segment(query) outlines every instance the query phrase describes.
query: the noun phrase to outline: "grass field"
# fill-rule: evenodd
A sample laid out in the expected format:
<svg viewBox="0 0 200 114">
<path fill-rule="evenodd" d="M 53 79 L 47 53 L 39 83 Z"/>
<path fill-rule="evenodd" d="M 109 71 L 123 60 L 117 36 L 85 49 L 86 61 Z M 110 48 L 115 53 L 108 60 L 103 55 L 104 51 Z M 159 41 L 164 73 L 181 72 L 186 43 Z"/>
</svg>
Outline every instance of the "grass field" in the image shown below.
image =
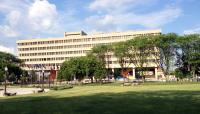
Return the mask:
<svg viewBox="0 0 200 114">
<path fill-rule="evenodd" d="M 27 95 L 18 96 L 12 97 L 0 98 L 0 114 L 135 114 L 196 114 L 200 114 L 200 84 L 169 84 L 165 85 L 159 84 L 150 85 L 146 84 L 148 85 L 143 85 L 126 87 L 115 85 L 89 86 L 77 86 L 71 89 L 64 90 L 58 91 L 51 91 L 47 93 Z"/>
</svg>

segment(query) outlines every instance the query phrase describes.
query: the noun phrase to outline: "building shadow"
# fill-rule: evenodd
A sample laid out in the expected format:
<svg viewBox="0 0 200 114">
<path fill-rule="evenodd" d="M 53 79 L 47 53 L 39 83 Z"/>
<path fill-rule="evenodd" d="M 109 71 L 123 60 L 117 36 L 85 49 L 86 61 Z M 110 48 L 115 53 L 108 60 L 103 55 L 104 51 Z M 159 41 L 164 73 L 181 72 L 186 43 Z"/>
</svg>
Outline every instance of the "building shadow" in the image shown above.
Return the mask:
<svg viewBox="0 0 200 114">
<path fill-rule="evenodd" d="M 95 94 L 88 96 L 83 96 L 63 97 L 38 96 L 32 97 L 15 97 L 7 99 L 0 99 L 0 114 L 200 114 L 200 92 L 198 91 L 150 91 L 148 92 L 135 92 L 113 93 L 101 93 Z M 65 95 L 67 96 L 67 91 Z"/>
</svg>

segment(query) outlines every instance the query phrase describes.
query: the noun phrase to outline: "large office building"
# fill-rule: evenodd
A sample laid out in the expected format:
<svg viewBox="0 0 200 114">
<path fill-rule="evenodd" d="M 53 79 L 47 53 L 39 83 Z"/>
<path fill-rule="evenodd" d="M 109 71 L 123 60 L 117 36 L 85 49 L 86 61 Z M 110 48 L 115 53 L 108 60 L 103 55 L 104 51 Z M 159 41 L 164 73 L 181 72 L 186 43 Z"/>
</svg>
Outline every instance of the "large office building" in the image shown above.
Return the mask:
<svg viewBox="0 0 200 114">
<path fill-rule="evenodd" d="M 50 38 L 22 40 L 18 40 L 17 43 L 18 54 L 19 58 L 25 62 L 25 65 L 22 67 L 27 70 L 33 70 L 40 71 L 42 67 L 45 71 L 49 71 L 52 69 L 59 70 L 60 65 L 65 61 L 75 57 L 85 56 L 87 52 L 89 52 L 92 48 L 93 47 L 97 45 L 104 45 L 111 44 L 116 42 L 125 41 L 131 39 L 138 36 L 159 35 L 161 34 L 161 30 L 144 30 L 140 31 L 135 31 L 119 32 L 103 33 L 91 34 L 89 35 L 82 31 L 80 32 L 65 32 L 63 37 L 54 38 Z M 150 68 L 149 73 L 149 77 L 153 78 L 158 79 L 160 74 L 159 73 L 160 70 L 156 64 L 150 64 L 146 67 Z M 115 57 L 111 54 L 109 61 L 109 67 L 113 70 L 117 68 L 121 68 L 117 61 L 117 58 Z M 136 72 L 135 74 L 135 69 L 136 69 L 134 65 L 130 65 L 130 68 L 132 72 L 133 78 L 135 78 Z"/>
</svg>

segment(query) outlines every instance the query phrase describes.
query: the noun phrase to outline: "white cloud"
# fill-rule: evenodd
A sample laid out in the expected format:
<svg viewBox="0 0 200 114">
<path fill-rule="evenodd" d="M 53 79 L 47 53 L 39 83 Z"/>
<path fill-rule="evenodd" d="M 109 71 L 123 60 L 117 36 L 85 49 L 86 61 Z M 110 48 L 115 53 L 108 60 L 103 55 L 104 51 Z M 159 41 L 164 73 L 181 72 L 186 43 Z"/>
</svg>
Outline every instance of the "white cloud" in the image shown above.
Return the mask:
<svg viewBox="0 0 200 114">
<path fill-rule="evenodd" d="M 97 11 L 97 14 L 89 17 L 85 20 L 87 24 L 91 25 L 91 28 L 95 29 L 97 31 L 109 31 L 125 29 L 129 26 L 139 25 L 145 28 L 160 28 L 164 25 L 175 20 L 182 15 L 182 11 L 180 8 L 176 7 L 171 7 L 167 4 L 163 9 L 150 12 L 141 14 L 136 13 L 135 10 L 139 7 L 144 7 L 148 5 L 153 5 L 158 2 L 156 0 L 109 0 L 96 0 L 90 4 L 88 8 L 92 11 Z"/>
<path fill-rule="evenodd" d="M 9 53 L 14 54 L 15 54 L 14 49 L 15 48 L 10 47 L 6 47 L 2 45 L 0 45 L 0 51 Z"/>
<path fill-rule="evenodd" d="M 197 28 L 186 30 L 185 29 L 184 34 L 200 34 L 200 27 L 197 27 Z"/>
<path fill-rule="evenodd" d="M 123 11 L 130 8 L 131 7 L 133 7 L 139 5 L 147 5 L 154 2 L 154 1 L 158 1 L 156 0 L 94 0 L 89 6 L 89 8 L 90 10 L 103 11 L 113 12 L 118 11 Z"/>
<path fill-rule="evenodd" d="M 116 29 L 116 25 L 120 24 L 116 21 L 118 21 L 118 19 L 113 19 L 115 18 L 111 15 L 106 15 L 102 16 L 94 15 L 96 16 L 91 16 L 87 18 L 86 19 L 86 24 L 87 22 L 90 26 L 87 27 L 92 27 L 88 29 L 92 29 L 93 27 L 94 31 L 108 31 Z"/>
<path fill-rule="evenodd" d="M 35 36 L 42 33 L 53 33 L 57 32 L 59 24 L 59 16 L 55 5 L 50 3 L 46 0 L 16 0 L 11 2 L 7 0 L 2 0 L 0 6 L 0 13 L 2 13 L 5 15 L 4 22 L 3 21 L 1 26 L 0 24 L 0 30 L 2 30 L 0 33 L 2 35 L 6 37 L 16 37 L 14 38 L 21 37 L 25 38 L 28 36 Z"/>
<path fill-rule="evenodd" d="M 177 8 L 166 8 L 160 11 L 155 12 L 143 15 L 134 15 L 129 18 L 130 19 L 131 17 L 133 21 L 131 22 L 134 24 L 140 24 L 146 27 L 151 28 L 155 28 L 160 27 L 167 23 L 174 21 L 176 19 L 181 15 L 182 11 L 181 9 Z"/>
<path fill-rule="evenodd" d="M 0 6 L 0 14 L 1 18 L 0 27 L 0 42 L 1 40 L 0 49 L 1 51 L 5 50 L 5 51 L 14 53 L 17 51 L 13 49 L 15 48 L 7 48 L 11 46 L 9 45 L 15 46 L 16 40 L 20 39 L 24 39 L 33 38 L 42 35 L 56 34 L 57 33 L 62 29 L 64 28 L 58 26 L 62 25 L 60 23 L 60 16 L 55 5 L 51 3 L 46 0 L 11 0 L 13 1 L 7 0 L 0 0 L 1 1 Z M 1 45 L 3 44 L 4 46 Z"/>
<path fill-rule="evenodd" d="M 9 0 L 1 0 L 0 7 L 0 12 L 7 13 L 9 13 L 11 11 L 24 9 L 28 7 L 32 0 L 13 0 L 12 2 Z"/>
<path fill-rule="evenodd" d="M 14 27 L 18 25 L 21 20 L 21 16 L 22 16 L 21 12 L 16 10 L 12 10 L 14 11 L 10 11 L 6 16 L 6 19 L 9 25 Z"/>
<path fill-rule="evenodd" d="M 104 15 L 97 15 L 91 16 L 86 19 L 86 23 L 93 25 L 92 28 L 96 28 L 97 30 L 104 31 L 115 30 L 119 30 L 125 26 L 136 25 L 141 25 L 145 27 L 146 28 L 159 28 L 168 23 L 173 21 L 179 17 L 181 15 L 182 11 L 182 10 L 178 8 L 168 7 L 170 8 L 166 8 L 160 11 L 158 11 L 146 14 L 135 14 L 134 12 L 128 13 L 118 13 L 116 14 L 108 13 Z"/>
<path fill-rule="evenodd" d="M 56 6 L 54 4 L 50 4 L 49 2 L 45 0 L 41 1 L 40 0 L 36 0 L 30 7 L 28 13 L 28 18 L 30 22 L 30 23 L 34 29 L 34 30 L 38 31 L 36 30 L 41 30 L 42 27 L 45 30 L 49 30 L 53 28 L 58 23 L 57 21 L 58 17 L 58 13 L 56 9 Z"/>
<path fill-rule="evenodd" d="M 18 35 L 18 33 L 16 31 L 12 30 L 12 28 L 11 27 L 6 25 L 2 26 L 0 24 L 0 35 L 3 37 L 17 37 Z"/>
<path fill-rule="evenodd" d="M 57 36 L 58 32 L 60 35 L 65 30 L 70 31 L 74 31 L 84 29 L 87 31 L 96 31 L 100 32 L 107 31 L 117 31 L 126 30 L 130 26 L 139 25 L 145 28 L 159 28 L 168 23 L 173 21 L 179 17 L 182 13 L 181 9 L 177 7 L 164 7 L 163 9 L 141 14 L 136 13 L 135 9 L 142 7 L 151 6 L 157 3 L 158 0 L 94 0 L 90 3 L 88 7 L 88 11 L 78 11 L 80 8 L 75 7 L 71 8 L 66 4 L 66 9 L 61 11 L 57 9 L 56 5 L 52 3 L 47 0 L 0 0 L 0 12 L 3 16 L 2 15 L 3 19 L 1 19 L 0 28 L 1 41 L 6 40 L 8 44 L 10 43 L 14 44 L 16 39 L 25 39 L 40 36 L 44 37 L 49 36 Z M 85 15 L 79 14 L 83 12 L 88 14 Z M 8 38 L 13 38 L 12 41 L 8 41 Z M 75 13 L 74 10 L 77 10 Z M 74 9 L 73 8 L 78 8 Z"/>
</svg>

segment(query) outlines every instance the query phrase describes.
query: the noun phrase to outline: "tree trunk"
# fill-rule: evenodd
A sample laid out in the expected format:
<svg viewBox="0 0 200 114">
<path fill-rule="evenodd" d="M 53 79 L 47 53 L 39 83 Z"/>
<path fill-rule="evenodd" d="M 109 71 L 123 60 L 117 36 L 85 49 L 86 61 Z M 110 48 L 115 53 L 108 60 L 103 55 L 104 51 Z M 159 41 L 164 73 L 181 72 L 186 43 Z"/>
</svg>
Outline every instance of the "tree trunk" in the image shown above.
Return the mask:
<svg viewBox="0 0 200 114">
<path fill-rule="evenodd" d="M 101 77 L 99 80 L 100 85 L 102 85 L 103 82 Z"/>
<path fill-rule="evenodd" d="M 196 81 L 195 70 L 192 70 L 192 75 L 193 79 L 195 79 Z"/>
<path fill-rule="evenodd" d="M 93 77 L 90 77 L 91 81 L 92 84 L 93 82 Z"/>
</svg>

